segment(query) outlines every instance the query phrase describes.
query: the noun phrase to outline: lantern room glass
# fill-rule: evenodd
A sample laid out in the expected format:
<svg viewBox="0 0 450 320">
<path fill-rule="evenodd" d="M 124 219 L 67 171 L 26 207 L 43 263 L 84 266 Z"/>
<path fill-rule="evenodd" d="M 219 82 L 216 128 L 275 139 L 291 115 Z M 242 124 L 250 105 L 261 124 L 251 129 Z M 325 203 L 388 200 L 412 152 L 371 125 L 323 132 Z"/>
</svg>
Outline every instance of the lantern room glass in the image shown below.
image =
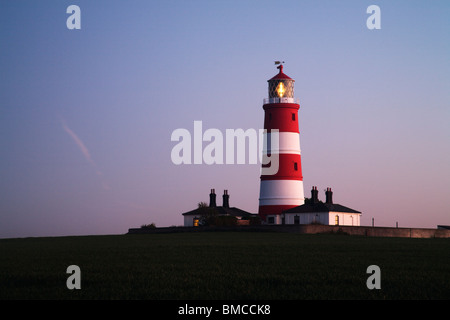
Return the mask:
<svg viewBox="0 0 450 320">
<path fill-rule="evenodd" d="M 294 98 L 294 81 L 292 80 L 280 80 L 276 79 L 278 80 L 270 80 L 269 83 L 269 98 Z"/>
</svg>

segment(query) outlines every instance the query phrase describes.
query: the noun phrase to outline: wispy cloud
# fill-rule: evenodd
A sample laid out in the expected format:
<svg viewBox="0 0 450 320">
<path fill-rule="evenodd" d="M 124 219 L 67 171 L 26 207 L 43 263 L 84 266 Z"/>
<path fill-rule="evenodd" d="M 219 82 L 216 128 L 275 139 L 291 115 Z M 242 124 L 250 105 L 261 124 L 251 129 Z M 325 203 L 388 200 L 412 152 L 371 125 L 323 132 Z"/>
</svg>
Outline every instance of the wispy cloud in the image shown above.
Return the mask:
<svg viewBox="0 0 450 320">
<path fill-rule="evenodd" d="M 90 153 L 88 149 L 84 143 L 77 135 L 74 131 L 69 128 L 64 119 L 61 118 L 61 120 L 62 126 L 65 132 L 69 134 L 69 135 L 73 140 L 79 148 L 81 152 L 85 158 L 94 168 L 98 176 L 102 177 L 102 172 L 98 169 L 96 164 L 92 158 Z M 106 182 L 102 181 L 102 185 L 103 189 L 107 190 L 111 189 L 109 185 Z"/>
<path fill-rule="evenodd" d="M 67 125 L 63 119 L 61 119 L 62 125 L 64 130 L 70 135 L 73 140 L 77 145 L 84 156 L 88 162 L 89 162 L 95 166 L 95 162 L 93 161 L 89 151 L 88 149 L 83 142 Z"/>
</svg>

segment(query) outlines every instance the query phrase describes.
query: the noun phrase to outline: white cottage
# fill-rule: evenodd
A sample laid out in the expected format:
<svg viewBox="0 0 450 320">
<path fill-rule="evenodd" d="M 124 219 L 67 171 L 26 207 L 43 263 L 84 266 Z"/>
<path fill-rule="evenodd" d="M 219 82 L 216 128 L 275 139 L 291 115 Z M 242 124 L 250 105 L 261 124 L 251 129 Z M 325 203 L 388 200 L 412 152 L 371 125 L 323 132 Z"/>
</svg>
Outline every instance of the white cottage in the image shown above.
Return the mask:
<svg viewBox="0 0 450 320">
<path fill-rule="evenodd" d="M 202 224 L 202 220 L 205 216 L 210 215 L 219 216 L 217 217 L 231 216 L 236 218 L 237 225 L 246 225 L 250 224 L 253 219 L 257 219 L 259 222 L 259 216 L 235 207 L 229 207 L 229 197 L 228 190 L 224 190 L 223 201 L 223 206 L 216 206 L 216 198 L 215 189 L 211 189 L 209 207 L 200 207 L 182 214 L 184 217 L 184 227 L 200 226 Z"/>
<path fill-rule="evenodd" d="M 317 187 L 313 186 L 311 192 L 311 199 L 304 204 L 284 211 L 280 216 L 281 221 L 277 223 L 286 224 L 312 224 L 314 223 L 326 225 L 335 225 L 360 226 L 360 222 L 361 212 L 338 204 L 334 204 L 332 200 L 332 193 L 331 188 L 327 188 L 325 193 L 326 195 L 326 199 L 325 203 L 319 201 Z"/>
</svg>

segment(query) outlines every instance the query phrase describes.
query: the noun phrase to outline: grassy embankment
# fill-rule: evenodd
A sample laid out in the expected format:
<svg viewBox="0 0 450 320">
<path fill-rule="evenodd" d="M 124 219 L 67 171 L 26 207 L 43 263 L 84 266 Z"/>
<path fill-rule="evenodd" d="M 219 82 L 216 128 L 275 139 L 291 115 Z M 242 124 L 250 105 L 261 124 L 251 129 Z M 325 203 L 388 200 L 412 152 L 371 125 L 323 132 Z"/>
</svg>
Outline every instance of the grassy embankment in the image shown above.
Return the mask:
<svg viewBox="0 0 450 320">
<path fill-rule="evenodd" d="M 218 232 L 214 233 L 192 233 L 96 236 L 9 239 L 0 239 L 0 299 L 224 299 L 228 300 L 241 299 L 450 299 L 450 239 L 375 238 L 339 235 L 316 235 L 269 233 Z M 81 290 L 69 290 L 66 286 L 67 275 L 66 270 L 69 265 L 78 265 L 81 270 Z M 369 290 L 365 284 L 369 275 L 366 271 L 369 265 L 378 265 L 381 270 L 381 290 Z"/>
</svg>

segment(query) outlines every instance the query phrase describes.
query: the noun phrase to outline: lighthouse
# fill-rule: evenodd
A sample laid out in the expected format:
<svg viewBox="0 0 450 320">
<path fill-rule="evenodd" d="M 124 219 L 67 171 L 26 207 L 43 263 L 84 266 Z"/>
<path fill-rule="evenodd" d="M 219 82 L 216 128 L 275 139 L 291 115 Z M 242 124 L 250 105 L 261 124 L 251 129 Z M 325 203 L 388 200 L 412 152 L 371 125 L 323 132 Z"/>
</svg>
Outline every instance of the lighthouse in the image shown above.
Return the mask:
<svg viewBox="0 0 450 320">
<path fill-rule="evenodd" d="M 294 84 L 295 80 L 286 75 L 283 71 L 283 64 L 280 64 L 277 68 L 280 72 L 268 81 L 268 98 L 265 98 L 263 103 L 264 117 L 265 141 L 271 141 L 277 137 L 278 141 L 277 146 L 269 151 L 270 157 L 278 159 L 278 170 L 273 175 L 272 173 L 266 174 L 264 170 L 261 171 L 260 182 L 260 187 L 259 208 L 258 213 L 264 222 L 268 224 L 284 224 L 282 212 L 284 211 L 304 204 L 304 193 L 301 160 L 300 143 L 299 124 L 298 120 L 299 100 L 294 97 Z"/>
</svg>

